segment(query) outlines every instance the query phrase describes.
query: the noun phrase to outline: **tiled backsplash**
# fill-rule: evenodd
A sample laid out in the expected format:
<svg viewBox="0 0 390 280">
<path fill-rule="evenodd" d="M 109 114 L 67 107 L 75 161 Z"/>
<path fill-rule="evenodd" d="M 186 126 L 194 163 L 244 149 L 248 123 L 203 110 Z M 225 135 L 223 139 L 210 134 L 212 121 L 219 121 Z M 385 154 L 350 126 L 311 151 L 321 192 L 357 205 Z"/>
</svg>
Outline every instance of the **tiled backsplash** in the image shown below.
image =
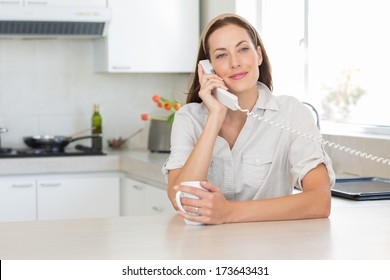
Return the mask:
<svg viewBox="0 0 390 280">
<path fill-rule="evenodd" d="M 93 72 L 93 40 L 0 40 L 0 127 L 6 127 L 10 131 L 2 136 L 2 146 L 24 147 L 22 136 L 41 134 L 69 135 L 73 133 L 90 127 L 93 105 L 96 102 L 100 104 L 105 138 L 128 136 L 148 124 L 140 120 L 140 113 L 149 113 L 154 111 L 158 114 L 165 114 L 161 109 L 157 109 L 151 98 L 153 94 L 158 93 L 168 98 L 173 96 L 181 101 L 185 100 L 184 92 L 188 85 L 188 74 L 119 74 L 97 73 Z M 134 142 L 134 138 L 132 144 L 145 145 L 145 141 Z"/>
</svg>

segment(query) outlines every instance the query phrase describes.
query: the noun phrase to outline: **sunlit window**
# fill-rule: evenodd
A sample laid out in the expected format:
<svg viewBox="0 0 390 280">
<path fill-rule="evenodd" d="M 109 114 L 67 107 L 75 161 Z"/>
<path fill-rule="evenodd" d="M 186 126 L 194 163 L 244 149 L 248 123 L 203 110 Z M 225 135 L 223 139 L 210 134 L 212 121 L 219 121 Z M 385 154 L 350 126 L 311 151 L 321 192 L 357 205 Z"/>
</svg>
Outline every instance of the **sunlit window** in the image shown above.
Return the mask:
<svg viewBox="0 0 390 280">
<path fill-rule="evenodd" d="M 314 105 L 320 113 L 322 121 L 326 121 L 334 123 L 346 123 L 364 125 L 373 125 L 386 128 L 390 126 L 389 104 L 387 100 L 390 93 L 390 42 L 387 38 L 390 30 L 390 10 L 385 0 L 334 0 L 320 1 L 298 0 L 262 0 L 261 13 L 258 28 L 261 34 L 272 64 L 274 81 L 274 91 L 276 95 L 287 94 L 295 96 Z"/>
</svg>

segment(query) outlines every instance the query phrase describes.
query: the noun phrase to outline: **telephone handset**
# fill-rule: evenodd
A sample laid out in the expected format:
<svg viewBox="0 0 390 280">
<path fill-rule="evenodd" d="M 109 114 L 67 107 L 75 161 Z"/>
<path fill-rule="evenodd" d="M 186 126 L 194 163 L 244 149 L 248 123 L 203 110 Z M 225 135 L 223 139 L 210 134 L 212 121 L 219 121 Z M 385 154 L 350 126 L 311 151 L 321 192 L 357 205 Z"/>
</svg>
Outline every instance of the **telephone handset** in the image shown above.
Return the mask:
<svg viewBox="0 0 390 280">
<path fill-rule="evenodd" d="M 236 96 L 222 88 L 217 88 L 213 90 L 213 94 L 215 95 L 216 99 L 230 109 L 234 111 L 238 110 L 239 109 L 237 96 Z M 205 74 L 214 74 L 215 72 L 209 60 L 207 58 L 206 60 L 202 60 L 198 62 L 202 65 L 203 70 Z"/>
<path fill-rule="evenodd" d="M 230 109 L 234 111 L 239 110 L 246 113 L 246 114 L 280 129 L 307 139 L 345 152 L 370 160 L 390 166 L 390 159 L 380 157 L 370 154 L 354 149 L 348 147 L 343 145 L 337 144 L 333 142 L 325 140 L 321 137 L 317 137 L 289 127 L 281 123 L 276 122 L 251 112 L 247 109 L 243 109 L 239 106 L 237 97 L 231 93 L 221 88 L 217 88 L 213 90 L 213 93 L 218 100 L 223 104 Z M 215 72 L 209 60 L 208 59 L 199 61 L 203 68 L 205 74 L 214 74 Z"/>
</svg>

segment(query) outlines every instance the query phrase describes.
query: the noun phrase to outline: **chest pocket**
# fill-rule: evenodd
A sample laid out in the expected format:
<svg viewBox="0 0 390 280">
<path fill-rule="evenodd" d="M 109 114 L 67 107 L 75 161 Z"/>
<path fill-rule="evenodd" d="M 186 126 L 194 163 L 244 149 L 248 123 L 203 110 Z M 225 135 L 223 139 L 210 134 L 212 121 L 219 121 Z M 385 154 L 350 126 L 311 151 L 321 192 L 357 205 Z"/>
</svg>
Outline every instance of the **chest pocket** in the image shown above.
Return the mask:
<svg viewBox="0 0 390 280">
<path fill-rule="evenodd" d="M 259 188 L 262 184 L 270 168 L 272 161 L 273 157 L 273 153 L 263 153 L 265 154 L 251 155 L 243 155 L 243 180 L 244 184 L 255 188 Z"/>
</svg>

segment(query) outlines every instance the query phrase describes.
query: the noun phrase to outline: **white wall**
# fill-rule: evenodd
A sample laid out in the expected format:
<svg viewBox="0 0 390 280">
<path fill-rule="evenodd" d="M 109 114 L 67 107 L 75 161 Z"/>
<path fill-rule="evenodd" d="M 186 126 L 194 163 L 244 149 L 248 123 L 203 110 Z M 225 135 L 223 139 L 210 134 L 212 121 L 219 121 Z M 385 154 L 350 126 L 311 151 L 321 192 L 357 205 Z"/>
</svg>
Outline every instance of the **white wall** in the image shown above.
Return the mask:
<svg viewBox="0 0 390 280">
<path fill-rule="evenodd" d="M 153 112 L 163 115 L 167 112 L 157 108 L 151 100 L 151 96 L 157 93 L 169 98 L 173 96 L 181 101 L 185 100 L 184 92 L 188 85 L 188 74 L 105 74 L 93 72 L 93 40 L 0 40 L 0 127 L 5 127 L 9 129 L 8 133 L 2 135 L 2 147 L 25 147 L 21 137 L 36 134 L 46 134 L 69 135 L 75 132 L 89 127 L 92 114 L 93 102 L 101 103 L 101 112 L 103 119 L 103 130 L 105 138 L 129 135 L 148 124 L 140 120 L 140 114 Z M 140 141 L 143 146 L 145 141 Z"/>
</svg>

